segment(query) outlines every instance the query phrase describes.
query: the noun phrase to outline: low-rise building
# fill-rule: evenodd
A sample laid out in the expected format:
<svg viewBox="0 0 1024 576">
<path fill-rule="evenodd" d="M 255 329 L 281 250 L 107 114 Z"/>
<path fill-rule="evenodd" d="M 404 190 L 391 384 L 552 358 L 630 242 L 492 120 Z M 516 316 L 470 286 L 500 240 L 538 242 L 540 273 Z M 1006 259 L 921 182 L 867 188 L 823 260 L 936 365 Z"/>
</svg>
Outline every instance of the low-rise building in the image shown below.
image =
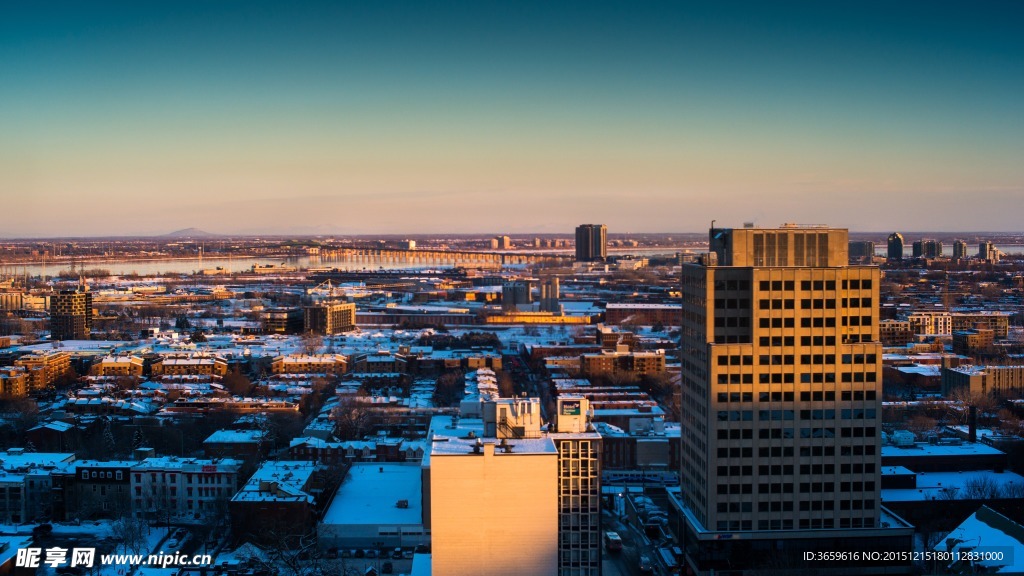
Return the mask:
<svg viewBox="0 0 1024 576">
<path fill-rule="evenodd" d="M 942 373 L 942 387 L 944 395 L 948 395 L 957 389 L 965 389 L 973 395 L 978 394 L 995 394 L 1019 398 L 1024 396 L 1024 364 L 1015 366 L 960 366 L 953 368 L 943 368 Z"/>
<path fill-rule="evenodd" d="M 70 355 L 63 351 L 37 351 L 15 360 L 14 366 L 24 367 L 29 377 L 29 383 L 32 391 L 43 390 L 55 384 L 59 378 L 72 374 Z"/>
<path fill-rule="evenodd" d="M 8 400 L 26 397 L 30 391 L 29 374 L 23 367 L 4 367 L 0 369 L 0 399 Z"/>
<path fill-rule="evenodd" d="M 682 306 L 678 304 L 619 303 L 610 303 L 606 305 L 605 316 L 605 323 L 613 325 L 617 325 L 625 323 L 636 325 L 643 325 L 650 326 L 660 324 L 667 326 L 680 326 L 682 317 Z"/>
<path fill-rule="evenodd" d="M 431 534 L 424 524 L 422 497 L 423 490 L 421 466 L 417 463 L 357 463 L 351 467 L 338 489 L 317 530 L 320 548 L 366 548 L 381 547 L 392 548 L 431 544 Z"/>
<path fill-rule="evenodd" d="M 130 355 L 114 355 L 102 357 L 99 361 L 94 362 L 90 370 L 90 374 L 96 376 L 123 376 L 141 378 L 143 374 L 144 363 L 141 357 Z"/>
<path fill-rule="evenodd" d="M 665 371 L 666 361 L 664 351 L 646 352 L 627 352 L 624 345 L 620 345 L 618 350 L 614 351 L 605 350 L 595 354 L 584 354 L 580 356 L 580 369 L 583 376 L 609 375 L 615 373 L 623 373 L 636 375 L 657 374 Z"/>
<path fill-rule="evenodd" d="M 326 468 L 318 464 L 306 461 L 268 461 L 263 463 L 243 487 L 230 500 L 230 514 L 233 530 L 237 538 L 280 547 L 292 547 L 297 545 L 299 540 L 313 531 L 318 513 L 318 505 L 322 505 L 322 498 L 327 487 Z"/>
<path fill-rule="evenodd" d="M 75 455 L 71 453 L 57 453 L 27 452 L 21 448 L 11 448 L 4 452 L 0 452 L 0 523 L 19 524 L 53 516 L 53 472 L 63 471 L 75 461 Z"/>
<path fill-rule="evenodd" d="M 240 485 L 239 472 L 243 462 L 232 459 L 202 459 L 167 457 L 154 457 L 145 459 L 131 469 L 131 483 L 132 511 L 137 518 L 170 521 L 175 519 L 190 520 L 221 517 L 227 513 L 227 504 Z"/>
<path fill-rule="evenodd" d="M 341 375 L 347 372 L 348 361 L 345 356 L 338 354 L 317 354 L 313 355 L 299 354 L 292 354 L 275 357 L 271 365 L 272 374 L 326 374 Z"/>
<path fill-rule="evenodd" d="M 152 364 L 152 373 L 154 377 L 159 377 L 177 375 L 209 375 L 224 376 L 228 371 L 228 362 L 220 356 L 203 353 L 194 354 L 168 354 L 164 355 Z"/>
</svg>

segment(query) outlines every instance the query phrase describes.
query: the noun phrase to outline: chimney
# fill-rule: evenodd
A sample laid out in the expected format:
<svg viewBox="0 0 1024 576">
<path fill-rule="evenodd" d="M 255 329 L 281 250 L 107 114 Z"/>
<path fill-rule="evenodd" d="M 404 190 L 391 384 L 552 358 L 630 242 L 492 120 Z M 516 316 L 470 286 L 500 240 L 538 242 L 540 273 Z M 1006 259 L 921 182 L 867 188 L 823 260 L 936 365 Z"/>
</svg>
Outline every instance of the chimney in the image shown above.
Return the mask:
<svg viewBox="0 0 1024 576">
<path fill-rule="evenodd" d="M 968 422 L 969 430 L 969 442 L 974 443 L 977 441 L 977 407 L 973 405 L 969 407 L 969 424 Z"/>
</svg>

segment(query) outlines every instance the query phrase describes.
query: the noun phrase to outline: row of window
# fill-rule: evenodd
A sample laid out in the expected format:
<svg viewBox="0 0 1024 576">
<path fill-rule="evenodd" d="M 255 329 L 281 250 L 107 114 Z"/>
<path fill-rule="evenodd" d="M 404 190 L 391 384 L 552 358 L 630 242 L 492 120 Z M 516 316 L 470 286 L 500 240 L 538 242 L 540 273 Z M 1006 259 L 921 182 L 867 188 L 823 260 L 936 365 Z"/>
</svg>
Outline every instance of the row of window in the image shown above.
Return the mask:
<svg viewBox="0 0 1024 576">
<path fill-rule="evenodd" d="M 106 479 L 123 480 L 123 471 L 119 470 L 115 471 L 111 471 L 81 470 L 81 477 L 83 480 L 94 479 Z"/>
<path fill-rule="evenodd" d="M 838 306 L 842 308 L 870 308 L 874 305 L 872 298 L 843 298 L 839 300 L 820 298 L 801 298 L 800 303 L 800 310 L 835 310 Z M 761 310 L 795 310 L 796 299 L 789 298 L 759 299 L 757 307 Z M 744 309 L 749 308 L 749 301 L 745 299 L 715 299 L 715 305 L 717 309 Z"/>
<path fill-rule="evenodd" d="M 836 288 L 836 281 L 832 280 L 804 280 L 800 282 L 800 289 L 804 291 L 813 290 L 827 290 L 834 291 Z M 760 280 L 758 288 L 762 291 L 777 291 L 786 290 L 791 291 L 795 289 L 795 282 L 792 280 L 780 281 L 774 281 Z M 852 280 L 842 280 L 841 285 L 842 289 L 872 289 L 872 280 L 868 279 L 862 280 L 854 279 Z"/>
<path fill-rule="evenodd" d="M 840 392 L 841 401 L 874 401 L 877 397 L 877 392 L 873 390 L 848 390 Z M 791 391 L 785 392 L 781 391 L 771 392 L 763 391 L 758 393 L 757 398 L 759 402 L 793 402 L 796 394 Z M 799 396 L 800 402 L 817 401 L 836 401 L 836 391 L 800 391 Z M 719 403 L 734 402 L 752 402 L 754 398 L 754 392 L 717 392 L 717 399 Z"/>
<path fill-rule="evenodd" d="M 876 419 L 876 409 L 851 408 L 838 410 L 830 409 L 799 410 L 799 420 L 812 420 L 827 421 L 835 420 L 838 412 L 841 419 Z M 796 419 L 797 410 L 777 409 L 775 410 L 757 410 L 757 420 L 762 421 L 791 421 Z M 717 418 L 718 422 L 752 422 L 754 410 L 733 410 L 731 411 L 717 411 Z"/>
<path fill-rule="evenodd" d="M 797 467 L 789 464 L 763 464 L 758 466 L 758 475 L 762 477 L 768 476 L 793 475 Z M 800 464 L 799 469 L 800 475 L 831 475 L 835 474 L 836 464 Z M 717 473 L 719 477 L 741 476 L 753 476 L 753 465 L 739 465 L 725 466 L 717 466 Z M 841 464 L 839 469 L 841 474 L 874 474 L 876 467 L 874 463 L 867 463 L 859 462 Z"/>
<path fill-rule="evenodd" d="M 758 379 L 759 384 L 795 384 L 795 375 L 791 373 L 760 373 Z M 877 382 L 877 372 L 872 371 L 868 372 L 848 372 L 840 373 L 840 382 L 849 383 Z M 822 383 L 836 383 L 836 374 L 832 372 L 825 373 L 802 373 L 800 380 L 801 384 Z M 730 384 L 753 384 L 753 374 L 718 374 L 717 383 L 721 385 Z"/>
<path fill-rule="evenodd" d="M 758 364 L 763 366 L 778 365 L 795 365 L 796 355 L 790 354 L 763 354 L 758 356 Z M 754 366 L 754 355 L 718 355 L 716 361 L 718 366 Z M 800 359 L 800 365 L 819 364 L 836 364 L 836 354 L 801 354 Z M 840 357 L 842 364 L 875 364 L 878 358 L 876 354 L 842 354 Z"/>
<path fill-rule="evenodd" d="M 789 458 L 794 456 L 794 446 L 763 446 L 758 448 L 758 457 L 763 458 Z M 718 458 L 753 458 L 753 447 L 718 447 L 717 452 Z M 800 451 L 800 457 L 835 457 L 835 446 L 801 446 Z M 842 446 L 840 452 L 842 456 L 874 456 L 877 448 L 873 445 L 854 445 L 852 446 Z M 852 469 L 846 470 L 847 464 L 842 464 L 841 473 L 855 472 L 861 472 L 860 464 L 855 464 Z M 870 469 L 864 468 L 864 472 L 874 473 L 874 466 L 872 462 Z M 812 468 L 812 473 L 817 473 L 814 468 Z"/>
<path fill-rule="evenodd" d="M 801 427 L 798 431 L 793 428 L 758 428 L 758 439 L 784 439 L 788 440 L 796 438 L 798 432 L 799 438 L 809 439 L 836 438 L 836 428 Z M 840 438 L 871 438 L 876 437 L 876 427 L 843 427 L 838 429 Z M 748 428 L 741 429 L 717 429 L 717 440 L 738 440 L 753 439 L 753 430 Z"/>
</svg>

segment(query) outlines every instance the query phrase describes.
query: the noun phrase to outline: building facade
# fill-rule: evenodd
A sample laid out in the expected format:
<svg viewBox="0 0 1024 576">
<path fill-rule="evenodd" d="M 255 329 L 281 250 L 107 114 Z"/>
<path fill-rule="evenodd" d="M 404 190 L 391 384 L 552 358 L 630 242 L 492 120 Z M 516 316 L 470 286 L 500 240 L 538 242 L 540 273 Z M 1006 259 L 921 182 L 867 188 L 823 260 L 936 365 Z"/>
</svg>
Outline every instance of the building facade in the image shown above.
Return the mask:
<svg viewBox="0 0 1024 576">
<path fill-rule="evenodd" d="M 24 368 L 28 375 L 30 390 L 35 391 L 42 390 L 53 385 L 63 376 L 72 374 L 70 355 L 66 352 L 60 351 L 37 351 L 22 357 L 13 362 L 15 366 Z"/>
<path fill-rule="evenodd" d="M 331 302 L 326 302 L 306 307 L 304 311 L 304 331 L 324 335 L 330 335 L 344 333 L 355 329 L 356 317 L 356 307 L 355 303 Z"/>
<path fill-rule="evenodd" d="M 605 225 L 601 224 L 584 224 L 577 227 L 575 232 L 576 238 L 575 250 L 576 252 L 576 261 L 584 262 L 595 261 L 604 261 L 607 257 L 607 229 Z"/>
<path fill-rule="evenodd" d="M 961 260 L 967 258 L 968 245 L 965 241 L 960 239 L 956 239 L 953 243 L 953 259 Z"/>
<path fill-rule="evenodd" d="M 881 527 L 879 442 L 881 397 L 881 348 L 878 331 L 879 270 L 873 266 L 848 266 L 846 230 L 788 225 L 775 229 L 711 229 L 710 246 L 718 265 L 688 265 L 683 268 L 682 388 L 683 416 L 681 477 L 688 557 L 695 572 L 720 569 L 732 550 L 715 545 L 716 540 L 742 538 L 751 546 L 748 561 L 754 563 L 803 549 L 835 547 L 837 538 L 866 537 L 865 545 L 883 545 L 876 538 Z M 788 540 L 792 546 L 774 545 L 777 539 Z"/>
<path fill-rule="evenodd" d="M 894 232 L 888 236 L 887 243 L 887 260 L 891 262 L 895 261 L 899 261 L 903 260 L 904 242 L 903 236 L 899 232 Z"/>
<path fill-rule="evenodd" d="M 51 340 L 81 340 L 88 339 L 92 328 L 92 294 L 84 290 L 65 290 L 51 296 L 50 301 L 50 322 Z"/>
</svg>

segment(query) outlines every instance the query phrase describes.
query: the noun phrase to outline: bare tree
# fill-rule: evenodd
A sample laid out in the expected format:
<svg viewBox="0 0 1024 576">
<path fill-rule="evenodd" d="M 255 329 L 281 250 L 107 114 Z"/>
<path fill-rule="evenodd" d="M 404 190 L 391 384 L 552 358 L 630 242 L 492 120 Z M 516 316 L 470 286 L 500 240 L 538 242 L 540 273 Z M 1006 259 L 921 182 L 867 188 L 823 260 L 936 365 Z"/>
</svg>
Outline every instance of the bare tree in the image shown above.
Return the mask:
<svg viewBox="0 0 1024 576">
<path fill-rule="evenodd" d="M 935 430 L 937 423 L 935 419 L 929 417 L 924 414 L 917 414 L 911 418 L 907 424 L 908 429 L 919 436 L 924 436 Z"/>
<path fill-rule="evenodd" d="M 338 437 L 343 440 L 361 439 L 369 430 L 370 414 L 365 405 L 355 398 L 343 398 L 333 410 L 332 415 L 335 425 L 335 432 Z"/>
<path fill-rule="evenodd" d="M 984 476 L 976 476 L 966 481 L 963 486 L 963 498 L 972 500 L 979 499 L 995 499 L 1000 497 L 1002 492 L 999 485 L 991 478 Z"/>
<path fill-rule="evenodd" d="M 126 514 L 119 518 L 112 524 L 111 529 L 115 540 L 120 541 L 124 547 L 125 552 L 131 554 L 143 554 L 149 552 L 146 547 L 149 528 L 143 520 L 136 518 L 130 514 Z"/>
<path fill-rule="evenodd" d="M 323 337 L 310 331 L 308 331 L 302 335 L 300 348 L 304 355 L 314 355 L 318 353 L 323 346 Z"/>
</svg>

